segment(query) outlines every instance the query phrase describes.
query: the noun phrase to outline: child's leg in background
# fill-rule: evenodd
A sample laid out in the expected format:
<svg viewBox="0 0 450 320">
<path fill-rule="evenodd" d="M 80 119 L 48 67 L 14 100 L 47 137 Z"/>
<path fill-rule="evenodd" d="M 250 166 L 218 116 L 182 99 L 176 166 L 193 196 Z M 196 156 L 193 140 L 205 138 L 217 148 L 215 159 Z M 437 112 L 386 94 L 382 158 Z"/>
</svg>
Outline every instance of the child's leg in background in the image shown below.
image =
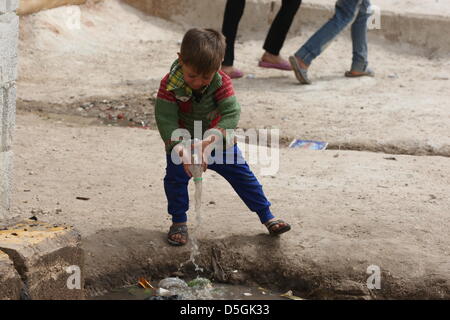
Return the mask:
<svg viewBox="0 0 450 320">
<path fill-rule="evenodd" d="M 322 53 L 331 42 L 354 18 L 360 5 L 363 0 L 337 0 L 335 7 L 335 12 L 334 16 L 317 31 L 294 55 L 299 58 L 307 65 L 311 64 L 312 61 Z"/>
<path fill-rule="evenodd" d="M 168 203 L 168 212 L 172 217 L 172 223 L 182 223 L 187 221 L 187 217 L 186 213 L 189 208 L 189 204 L 188 185 L 190 178 L 185 172 L 182 164 L 178 165 L 174 164 L 171 159 L 170 153 L 167 157 L 166 175 L 164 179 L 164 187 Z"/>
<path fill-rule="evenodd" d="M 262 187 L 244 159 L 237 145 L 235 145 L 223 151 L 223 164 L 219 164 L 215 163 L 207 166 L 208 168 L 215 171 L 222 176 L 228 181 L 239 196 L 244 202 L 250 210 L 257 213 L 261 222 L 264 223 L 274 218 L 269 208 L 271 204 L 267 199 L 263 192 Z M 227 153 L 228 155 L 228 159 L 233 159 L 233 164 L 226 164 Z M 230 157 L 230 152 L 234 156 Z"/>
<path fill-rule="evenodd" d="M 368 63 L 367 33 L 367 23 L 371 13 L 368 12 L 370 5 L 370 0 L 363 0 L 356 18 L 352 25 L 351 29 L 351 33 L 353 46 L 353 57 L 351 69 L 353 71 L 363 72 L 366 70 Z"/>
</svg>

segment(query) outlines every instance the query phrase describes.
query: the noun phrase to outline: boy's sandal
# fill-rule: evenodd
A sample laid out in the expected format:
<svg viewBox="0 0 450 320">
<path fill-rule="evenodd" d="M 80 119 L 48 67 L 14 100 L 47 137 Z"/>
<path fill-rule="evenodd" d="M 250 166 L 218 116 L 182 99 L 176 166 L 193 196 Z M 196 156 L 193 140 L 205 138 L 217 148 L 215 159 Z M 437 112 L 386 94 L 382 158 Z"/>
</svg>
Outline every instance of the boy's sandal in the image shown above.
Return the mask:
<svg viewBox="0 0 450 320">
<path fill-rule="evenodd" d="M 307 74 L 307 70 L 300 67 L 297 60 L 295 56 L 290 56 L 289 59 L 289 61 L 296 77 L 298 81 L 302 84 L 311 84 L 311 82 L 308 78 Z"/>
<path fill-rule="evenodd" d="M 169 230 L 167 239 L 168 243 L 174 246 L 182 246 L 186 244 L 188 240 L 188 230 L 187 225 L 172 225 Z M 185 240 L 185 242 L 184 243 L 179 241 L 174 240 L 170 237 L 176 234 L 181 234 L 181 239 L 179 240 Z"/>
<path fill-rule="evenodd" d="M 355 74 L 353 73 L 354 71 L 346 71 L 345 74 L 346 77 L 358 77 L 365 76 L 374 77 L 375 75 L 374 71 L 369 68 L 368 68 L 363 72 L 355 71 L 359 74 Z"/>
<path fill-rule="evenodd" d="M 292 228 L 291 227 L 289 224 L 282 220 L 275 220 L 270 222 L 269 222 L 266 226 L 271 236 L 272 235 L 279 235 L 288 231 Z M 286 225 L 275 230 L 273 228 L 275 225 L 280 224 L 282 224 L 281 223 Z"/>
</svg>

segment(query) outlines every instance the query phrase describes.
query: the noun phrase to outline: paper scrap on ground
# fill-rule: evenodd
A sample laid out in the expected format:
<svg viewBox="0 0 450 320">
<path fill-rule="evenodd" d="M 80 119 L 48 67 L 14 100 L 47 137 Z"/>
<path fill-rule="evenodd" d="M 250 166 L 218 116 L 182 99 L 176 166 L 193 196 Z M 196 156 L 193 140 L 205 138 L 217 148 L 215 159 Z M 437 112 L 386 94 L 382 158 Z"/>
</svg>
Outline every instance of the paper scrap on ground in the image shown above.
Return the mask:
<svg viewBox="0 0 450 320">
<path fill-rule="evenodd" d="M 308 140 L 303 140 L 295 139 L 290 143 L 289 148 L 298 148 L 312 150 L 324 150 L 328 146 L 327 142 Z"/>
</svg>

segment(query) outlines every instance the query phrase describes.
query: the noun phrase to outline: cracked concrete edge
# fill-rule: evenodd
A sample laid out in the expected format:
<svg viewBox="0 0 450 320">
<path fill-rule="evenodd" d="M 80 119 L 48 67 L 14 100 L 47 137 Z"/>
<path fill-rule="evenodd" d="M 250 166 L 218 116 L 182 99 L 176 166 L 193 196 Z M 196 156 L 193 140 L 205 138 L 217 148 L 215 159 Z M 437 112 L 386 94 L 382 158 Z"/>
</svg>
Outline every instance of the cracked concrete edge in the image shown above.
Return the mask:
<svg viewBox="0 0 450 320">
<path fill-rule="evenodd" d="M 0 277 L 0 299 L 60 300 L 69 299 L 84 299 L 84 253 L 80 246 L 81 237 L 77 231 L 69 226 L 52 225 L 31 220 L 26 220 L 19 223 L 0 229 L 0 259 L 0 266 L 1 274 L 5 273 L 8 277 Z M 12 282 L 14 286 L 7 284 Z M 9 286 L 15 290 L 8 289 Z"/>
</svg>

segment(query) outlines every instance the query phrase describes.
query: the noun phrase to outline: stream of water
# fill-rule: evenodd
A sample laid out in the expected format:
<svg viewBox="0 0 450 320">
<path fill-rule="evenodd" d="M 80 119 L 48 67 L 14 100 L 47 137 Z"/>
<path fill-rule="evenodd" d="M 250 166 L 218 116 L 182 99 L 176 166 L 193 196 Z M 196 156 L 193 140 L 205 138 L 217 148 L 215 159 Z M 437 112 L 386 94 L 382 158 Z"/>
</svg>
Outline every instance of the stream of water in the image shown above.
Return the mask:
<svg viewBox="0 0 450 320">
<path fill-rule="evenodd" d="M 195 271 L 198 272 L 198 271 L 203 272 L 203 268 L 198 266 L 195 261 L 196 256 L 198 256 L 200 252 L 197 238 L 199 229 L 201 225 L 202 219 L 202 213 L 201 208 L 203 180 L 202 176 L 203 170 L 201 164 L 201 160 L 197 154 L 193 154 L 193 163 L 191 166 L 191 171 L 193 176 L 193 180 L 195 185 L 195 225 L 189 233 L 189 239 L 191 246 L 191 251 L 189 260 L 185 262 L 180 265 L 179 270 L 187 264 L 192 262 L 195 267 Z"/>
</svg>

